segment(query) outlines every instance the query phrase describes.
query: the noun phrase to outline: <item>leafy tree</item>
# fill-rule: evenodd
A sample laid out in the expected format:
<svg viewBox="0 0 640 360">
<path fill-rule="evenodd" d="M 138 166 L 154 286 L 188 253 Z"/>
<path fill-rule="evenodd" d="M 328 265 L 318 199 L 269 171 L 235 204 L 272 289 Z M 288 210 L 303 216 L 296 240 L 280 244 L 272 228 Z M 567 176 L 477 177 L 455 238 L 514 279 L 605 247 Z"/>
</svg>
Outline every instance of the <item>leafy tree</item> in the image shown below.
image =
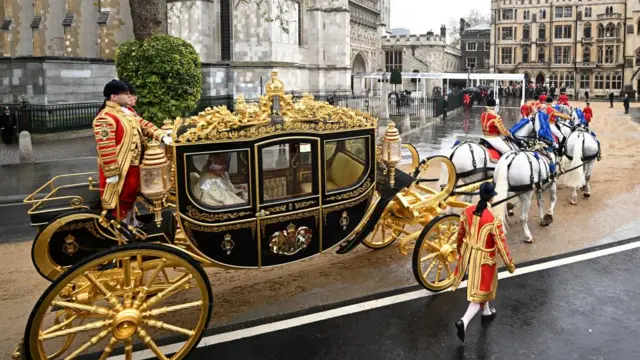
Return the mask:
<svg viewBox="0 0 640 360">
<path fill-rule="evenodd" d="M 166 119 L 173 119 L 193 110 L 201 96 L 202 86 L 202 74 L 200 58 L 191 44 L 184 40 L 167 35 L 155 35 L 142 41 L 136 40 L 129 41 L 119 46 L 115 55 L 115 64 L 119 79 L 130 83 L 135 87 L 139 99 L 135 109 L 142 117 L 159 125 Z"/>
<path fill-rule="evenodd" d="M 482 24 L 490 24 L 491 19 L 490 14 L 485 14 L 475 9 L 471 9 L 468 13 L 463 19 L 468 24 L 472 27 Z M 460 45 L 460 20 L 450 19 L 450 22 L 447 34 L 447 37 L 451 45 L 456 47 Z"/>
</svg>

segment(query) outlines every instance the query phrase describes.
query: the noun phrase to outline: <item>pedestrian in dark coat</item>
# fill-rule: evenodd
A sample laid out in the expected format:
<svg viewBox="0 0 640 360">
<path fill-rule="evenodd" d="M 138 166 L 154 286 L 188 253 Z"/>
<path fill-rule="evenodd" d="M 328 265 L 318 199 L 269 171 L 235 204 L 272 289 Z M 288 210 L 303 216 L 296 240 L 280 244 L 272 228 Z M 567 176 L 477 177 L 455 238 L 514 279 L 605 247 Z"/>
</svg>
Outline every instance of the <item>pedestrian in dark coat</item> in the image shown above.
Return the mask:
<svg viewBox="0 0 640 360">
<path fill-rule="evenodd" d="M 630 106 L 629 101 L 629 97 L 627 93 L 625 93 L 623 102 L 625 110 L 625 114 L 628 114 L 629 112 L 629 108 Z"/>
<path fill-rule="evenodd" d="M 614 96 L 613 92 L 612 92 L 609 94 L 610 108 L 613 108 Z"/>
</svg>

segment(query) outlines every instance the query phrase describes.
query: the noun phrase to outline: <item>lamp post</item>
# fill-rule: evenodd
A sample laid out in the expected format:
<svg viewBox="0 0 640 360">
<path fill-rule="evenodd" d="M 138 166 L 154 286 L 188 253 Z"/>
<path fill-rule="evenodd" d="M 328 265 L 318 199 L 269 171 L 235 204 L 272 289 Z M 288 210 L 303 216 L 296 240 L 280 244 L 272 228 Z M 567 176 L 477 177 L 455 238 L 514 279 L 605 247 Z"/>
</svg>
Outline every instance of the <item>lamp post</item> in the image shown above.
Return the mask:
<svg viewBox="0 0 640 360">
<path fill-rule="evenodd" d="M 162 222 L 162 201 L 171 189 L 171 163 L 168 159 L 164 150 L 160 149 L 160 143 L 156 141 L 151 141 L 148 145 L 148 150 L 145 152 L 143 161 L 140 166 L 141 186 L 141 192 L 145 197 L 153 202 L 153 210 L 156 224 L 159 228 Z"/>
<path fill-rule="evenodd" d="M 393 121 L 389 121 L 382 146 L 382 160 L 389 170 L 389 183 L 392 188 L 395 184 L 395 169 L 401 158 L 401 146 L 399 132 L 394 122 Z"/>
</svg>

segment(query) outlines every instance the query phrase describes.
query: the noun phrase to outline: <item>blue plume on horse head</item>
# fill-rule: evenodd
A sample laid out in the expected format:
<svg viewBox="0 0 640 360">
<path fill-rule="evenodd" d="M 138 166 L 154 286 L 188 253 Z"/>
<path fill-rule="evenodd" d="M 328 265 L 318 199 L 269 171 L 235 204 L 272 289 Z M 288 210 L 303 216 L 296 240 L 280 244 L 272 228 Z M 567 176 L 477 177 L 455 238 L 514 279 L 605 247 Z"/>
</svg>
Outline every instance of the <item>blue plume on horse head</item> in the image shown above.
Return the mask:
<svg viewBox="0 0 640 360">
<path fill-rule="evenodd" d="M 539 159 L 540 158 L 538 152 L 537 151 L 533 153 L 535 154 L 533 154 L 535 159 Z"/>
<path fill-rule="evenodd" d="M 460 144 L 460 142 L 461 142 L 458 138 L 454 143 L 452 147 L 453 148 Z"/>
<path fill-rule="evenodd" d="M 551 173 L 555 173 L 556 171 L 556 164 L 554 163 L 549 163 L 549 168 Z"/>
<path fill-rule="evenodd" d="M 543 139 L 547 140 L 548 142 L 553 143 L 555 142 L 551 130 L 549 123 L 549 115 L 541 111 L 539 111 L 537 115 L 537 117 L 539 121 L 539 125 L 540 127 L 538 132 L 538 136 Z"/>
<path fill-rule="evenodd" d="M 530 119 L 526 117 L 524 118 L 523 118 L 517 123 L 509 130 L 511 134 L 515 134 L 530 122 Z"/>
</svg>

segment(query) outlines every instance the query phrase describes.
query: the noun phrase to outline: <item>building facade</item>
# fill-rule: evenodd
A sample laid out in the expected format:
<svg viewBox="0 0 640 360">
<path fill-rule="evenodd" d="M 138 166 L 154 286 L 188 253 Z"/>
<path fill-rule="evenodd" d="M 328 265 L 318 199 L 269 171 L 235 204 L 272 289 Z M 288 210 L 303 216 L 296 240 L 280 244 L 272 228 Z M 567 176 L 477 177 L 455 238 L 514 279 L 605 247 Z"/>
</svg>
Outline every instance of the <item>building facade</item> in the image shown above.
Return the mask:
<svg viewBox="0 0 640 360">
<path fill-rule="evenodd" d="M 199 54 L 203 65 L 203 96 L 223 96 L 243 94 L 248 98 L 258 97 L 272 70 L 278 71 L 288 90 L 337 91 L 352 91 L 352 73 L 368 72 L 380 66 L 384 58 L 381 49 L 381 37 L 386 34 L 390 16 L 390 0 L 329 0 L 291 1 L 283 11 L 288 31 L 284 31 L 277 22 L 267 22 L 260 14 L 257 4 L 236 4 L 236 0 L 168 0 L 167 28 L 169 34 L 180 37 L 190 42 Z M 113 60 L 118 45 L 133 38 L 129 0 L 0 0 L 0 17 L 3 21 L 0 30 L 0 76 L 3 85 L 0 91 L 0 102 L 13 102 L 17 95 L 24 95 L 33 103 L 55 103 L 100 100 L 104 83 L 116 76 Z M 271 13 L 278 10 L 273 0 L 260 3 Z"/>
<path fill-rule="evenodd" d="M 490 58 L 490 50 L 491 28 L 488 24 L 484 25 L 470 26 L 464 19 L 460 19 L 460 46 L 462 61 L 461 65 L 463 71 L 467 72 L 488 73 L 491 67 Z"/>
<path fill-rule="evenodd" d="M 448 45 L 446 39 L 446 28 L 443 24 L 438 35 L 430 31 L 422 35 L 387 35 L 382 38 L 382 49 L 384 53 L 384 67 L 376 70 L 390 72 L 395 69 L 401 72 L 430 73 L 461 72 L 461 50 Z M 421 93 L 423 91 L 416 80 L 404 79 L 402 85 L 403 89 Z M 440 80 L 427 80 L 427 94 L 422 94 L 430 97 L 440 87 Z"/>
<path fill-rule="evenodd" d="M 640 6 L 636 0 L 602 0 L 596 1 L 568 0 L 492 0 L 491 49 L 491 70 L 500 73 L 523 73 L 534 83 L 566 87 L 568 92 L 583 95 L 585 90 L 589 90 L 591 96 L 606 96 L 612 92 L 617 95 L 623 90 L 639 90 L 638 71 L 640 67 Z"/>
</svg>

